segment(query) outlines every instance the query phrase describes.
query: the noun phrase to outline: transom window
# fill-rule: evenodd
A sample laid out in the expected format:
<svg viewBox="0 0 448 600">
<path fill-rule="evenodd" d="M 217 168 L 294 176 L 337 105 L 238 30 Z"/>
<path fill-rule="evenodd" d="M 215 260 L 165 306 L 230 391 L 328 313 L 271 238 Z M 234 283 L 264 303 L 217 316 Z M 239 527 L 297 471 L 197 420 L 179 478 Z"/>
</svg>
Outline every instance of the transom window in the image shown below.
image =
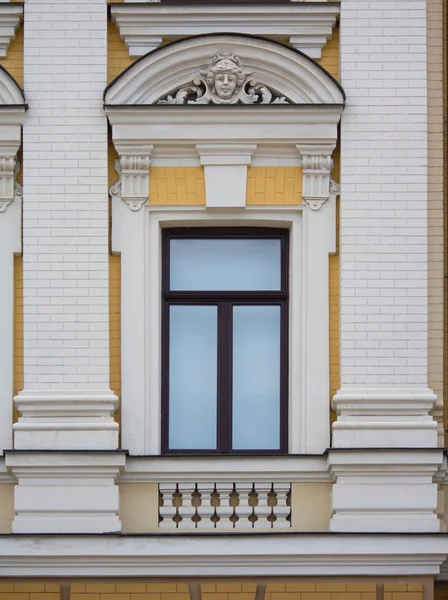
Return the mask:
<svg viewBox="0 0 448 600">
<path fill-rule="evenodd" d="M 285 229 L 237 228 L 185 228 L 164 230 L 163 240 L 162 393 L 162 438 L 164 452 L 287 452 L 287 335 L 288 295 L 288 233 Z"/>
</svg>

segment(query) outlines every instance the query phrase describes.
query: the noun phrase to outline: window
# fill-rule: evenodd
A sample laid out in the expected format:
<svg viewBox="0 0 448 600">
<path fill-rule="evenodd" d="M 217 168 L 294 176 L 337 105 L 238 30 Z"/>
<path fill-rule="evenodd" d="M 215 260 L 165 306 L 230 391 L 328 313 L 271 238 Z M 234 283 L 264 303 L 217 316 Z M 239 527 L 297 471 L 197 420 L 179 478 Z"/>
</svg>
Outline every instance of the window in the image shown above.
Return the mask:
<svg viewBox="0 0 448 600">
<path fill-rule="evenodd" d="M 163 452 L 287 452 L 287 365 L 288 271 L 288 233 L 285 229 L 233 228 L 185 228 L 164 230 L 163 238 L 162 388 Z"/>
</svg>

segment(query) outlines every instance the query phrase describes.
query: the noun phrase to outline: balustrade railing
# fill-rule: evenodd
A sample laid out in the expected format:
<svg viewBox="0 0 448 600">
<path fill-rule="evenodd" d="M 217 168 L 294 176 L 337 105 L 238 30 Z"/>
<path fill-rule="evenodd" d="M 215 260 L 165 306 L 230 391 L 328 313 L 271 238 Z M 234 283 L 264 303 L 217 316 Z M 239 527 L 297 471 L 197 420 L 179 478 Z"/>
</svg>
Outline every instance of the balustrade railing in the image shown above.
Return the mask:
<svg viewBox="0 0 448 600">
<path fill-rule="evenodd" d="M 164 483 L 159 485 L 159 527 L 163 529 L 278 529 L 291 527 L 291 510 L 290 506 L 291 484 L 286 482 L 265 483 L 241 482 L 222 482 L 212 483 Z"/>
</svg>

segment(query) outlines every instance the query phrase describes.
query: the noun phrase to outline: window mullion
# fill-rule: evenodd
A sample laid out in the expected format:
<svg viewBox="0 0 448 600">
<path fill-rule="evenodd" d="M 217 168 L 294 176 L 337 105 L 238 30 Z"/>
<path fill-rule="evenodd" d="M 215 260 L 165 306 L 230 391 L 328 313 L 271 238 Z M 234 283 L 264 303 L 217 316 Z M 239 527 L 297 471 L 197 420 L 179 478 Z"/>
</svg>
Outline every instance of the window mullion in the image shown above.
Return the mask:
<svg viewBox="0 0 448 600">
<path fill-rule="evenodd" d="M 219 343 L 220 365 L 220 372 L 218 396 L 218 413 L 219 417 L 218 430 L 222 451 L 227 452 L 231 451 L 232 445 L 232 341 L 232 303 L 228 302 L 220 302 L 220 334 Z"/>
</svg>

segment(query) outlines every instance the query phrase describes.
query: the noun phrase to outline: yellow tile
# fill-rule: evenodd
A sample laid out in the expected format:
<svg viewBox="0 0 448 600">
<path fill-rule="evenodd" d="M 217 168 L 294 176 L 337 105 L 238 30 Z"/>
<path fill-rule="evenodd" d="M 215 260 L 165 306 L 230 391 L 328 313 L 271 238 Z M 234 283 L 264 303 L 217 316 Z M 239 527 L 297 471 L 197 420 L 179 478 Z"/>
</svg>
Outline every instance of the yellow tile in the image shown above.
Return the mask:
<svg viewBox="0 0 448 600">
<path fill-rule="evenodd" d="M 44 592 L 45 590 L 45 586 L 44 584 L 32 583 L 25 583 L 23 584 L 15 584 L 15 591 L 18 592 L 25 592 L 29 593 Z"/>
<path fill-rule="evenodd" d="M 45 591 L 48 592 L 60 592 L 60 586 L 59 584 L 55 584 L 51 583 L 49 584 L 45 584 Z"/>
<path fill-rule="evenodd" d="M 14 593 L 8 592 L 6 593 L 0 593 L 0 600 L 29 600 L 29 593 L 24 592 L 22 593 L 12 592 Z"/>
<path fill-rule="evenodd" d="M 266 591 L 270 593 L 275 592 L 280 592 L 285 591 L 285 584 L 275 583 L 271 584 L 267 584 Z"/>
<path fill-rule="evenodd" d="M 302 593 L 301 596 L 301 600 L 331 600 L 331 595 L 330 593 L 316 592 L 314 593 Z"/>
<path fill-rule="evenodd" d="M 387 592 L 403 592 L 407 591 L 407 583 L 395 582 L 397 583 L 385 583 L 384 586 L 384 591 Z"/>
<path fill-rule="evenodd" d="M 202 585 L 201 583 L 201 592 L 202 594 L 207 593 L 212 593 L 216 591 L 216 585 L 214 584 L 208 584 L 203 583 Z"/>
<path fill-rule="evenodd" d="M 117 593 L 139 593 L 146 592 L 146 584 L 144 583 L 124 583 L 122 584 L 118 584 L 116 585 L 116 589 Z"/>
<path fill-rule="evenodd" d="M 424 590 L 423 589 L 423 585 L 420 583 L 408 583 L 407 586 L 407 590 L 410 591 L 415 592 Z"/>
<path fill-rule="evenodd" d="M 71 593 L 82 593 L 86 591 L 86 587 L 85 584 L 74 583 L 70 585 L 70 589 Z"/>
<path fill-rule="evenodd" d="M 316 586 L 316 591 L 319 592 L 329 592 L 333 593 L 338 592 L 345 592 L 346 590 L 346 583 L 317 583 Z"/>
<path fill-rule="evenodd" d="M 102 583 L 100 584 L 86 584 L 86 591 L 89 593 L 113 593 L 117 590 L 115 584 L 110 584 Z"/>
<path fill-rule="evenodd" d="M 310 583 L 289 583 L 291 584 L 286 584 L 286 591 L 289 592 L 314 592 L 316 588 L 316 584 Z"/>
<path fill-rule="evenodd" d="M 219 592 L 228 592 L 226 593 L 233 592 L 241 592 L 241 584 L 223 583 L 221 584 L 217 584 L 216 587 L 216 591 Z"/>
<path fill-rule="evenodd" d="M 14 584 L 12 584 L 0 583 L 0 593 L 9 592 L 13 592 L 14 590 Z"/>
<path fill-rule="evenodd" d="M 176 592 L 176 585 L 175 583 L 171 584 L 165 583 L 150 583 L 152 584 L 147 584 L 147 591 L 153 593 L 165 593 Z"/>
<path fill-rule="evenodd" d="M 99 593 L 72 593 L 71 591 L 70 600 L 101 600 L 100 595 Z"/>
<path fill-rule="evenodd" d="M 59 592 L 55 593 L 41 592 L 43 593 L 37 592 L 39 593 L 30 593 L 29 598 L 29 600 L 60 600 L 60 596 Z"/>
<path fill-rule="evenodd" d="M 255 593 L 257 588 L 257 584 L 242 584 L 242 592 L 251 592 Z"/>
<path fill-rule="evenodd" d="M 102 593 L 101 596 L 101 600 L 131 600 L 131 598 L 130 594 L 122 594 L 114 593 L 110 594 L 106 593 Z"/>
</svg>

